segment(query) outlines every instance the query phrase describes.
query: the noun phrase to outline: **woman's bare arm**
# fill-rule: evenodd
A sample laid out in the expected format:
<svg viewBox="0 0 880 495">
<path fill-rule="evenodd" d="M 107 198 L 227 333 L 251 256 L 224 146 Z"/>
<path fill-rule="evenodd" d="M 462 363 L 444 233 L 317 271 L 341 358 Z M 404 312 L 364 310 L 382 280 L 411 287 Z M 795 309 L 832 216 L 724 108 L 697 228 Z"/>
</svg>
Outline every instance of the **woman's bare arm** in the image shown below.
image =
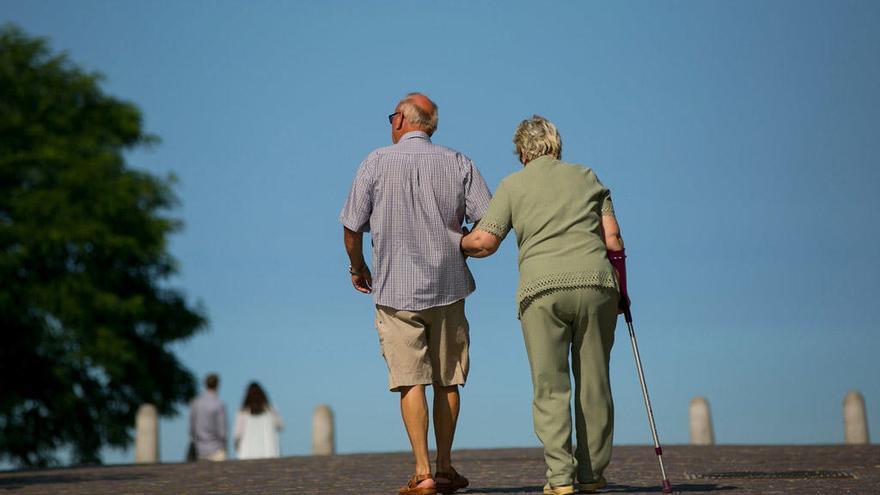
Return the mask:
<svg viewBox="0 0 880 495">
<path fill-rule="evenodd" d="M 602 227 L 606 249 L 610 251 L 619 251 L 624 249 L 624 245 L 619 226 L 614 215 L 602 215 Z"/>
</svg>

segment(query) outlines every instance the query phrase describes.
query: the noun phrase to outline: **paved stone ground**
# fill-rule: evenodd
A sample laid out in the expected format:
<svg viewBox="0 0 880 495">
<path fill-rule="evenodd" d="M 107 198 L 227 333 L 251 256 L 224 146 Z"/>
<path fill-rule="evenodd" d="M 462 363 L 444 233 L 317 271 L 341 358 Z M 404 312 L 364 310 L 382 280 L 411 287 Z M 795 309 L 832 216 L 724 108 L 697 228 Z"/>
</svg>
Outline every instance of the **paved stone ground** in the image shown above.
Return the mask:
<svg viewBox="0 0 880 495">
<path fill-rule="evenodd" d="M 0 494 L 117 495 L 178 494 L 392 494 L 409 477 L 411 465 L 408 453 L 342 455 L 326 457 L 297 457 L 260 461 L 229 461 L 220 463 L 136 465 L 0 472 Z M 664 446 L 664 460 L 676 492 L 694 494 L 880 494 L 880 446 L 842 446 Z M 544 469 L 541 451 L 536 449 L 457 450 L 453 458 L 460 472 L 471 479 L 471 487 L 461 493 L 474 494 L 512 494 L 541 493 Z M 603 492 L 617 494 L 660 493 L 659 472 L 652 446 L 618 446 L 607 474 L 610 484 Z M 841 479 L 793 479 L 798 476 L 817 471 L 835 472 Z M 713 479 L 712 473 L 730 473 L 734 477 Z M 776 473 L 783 478 L 759 478 L 760 473 Z"/>
</svg>

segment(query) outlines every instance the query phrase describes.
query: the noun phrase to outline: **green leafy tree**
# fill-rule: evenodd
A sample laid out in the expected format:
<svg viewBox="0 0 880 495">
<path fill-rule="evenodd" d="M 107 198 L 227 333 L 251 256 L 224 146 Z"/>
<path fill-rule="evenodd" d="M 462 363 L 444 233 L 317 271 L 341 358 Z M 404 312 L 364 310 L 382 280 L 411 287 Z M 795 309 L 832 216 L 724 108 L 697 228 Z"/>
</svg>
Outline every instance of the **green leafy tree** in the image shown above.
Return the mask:
<svg viewBox="0 0 880 495">
<path fill-rule="evenodd" d="M 194 395 L 195 379 L 170 350 L 168 345 L 188 338 L 204 327 L 203 310 L 190 306 L 180 292 L 168 287 L 167 279 L 175 273 L 175 262 L 167 252 L 166 238 L 181 225 L 168 214 L 176 204 L 172 177 L 160 178 L 125 166 L 125 151 L 155 143 L 158 139 L 144 132 L 139 108 L 102 92 L 100 75 L 80 69 L 63 54 L 52 54 L 44 39 L 30 37 L 14 26 L 0 26 L 0 330 L 0 457 L 22 466 L 41 466 L 58 463 L 58 451 L 71 451 L 75 463 L 100 463 L 100 449 L 105 446 L 122 447 L 130 445 L 136 409 L 143 403 L 155 403 L 161 415 L 176 415 L 178 404 Z"/>
</svg>

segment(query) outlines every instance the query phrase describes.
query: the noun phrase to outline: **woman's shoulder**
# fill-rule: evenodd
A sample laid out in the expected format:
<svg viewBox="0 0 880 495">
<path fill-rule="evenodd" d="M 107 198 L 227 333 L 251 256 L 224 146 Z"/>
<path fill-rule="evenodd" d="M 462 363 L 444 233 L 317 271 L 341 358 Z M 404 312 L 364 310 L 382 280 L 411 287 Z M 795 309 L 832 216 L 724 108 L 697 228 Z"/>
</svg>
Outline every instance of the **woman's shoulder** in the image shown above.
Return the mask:
<svg viewBox="0 0 880 495">
<path fill-rule="evenodd" d="M 245 419 L 255 421 L 270 417 L 274 414 L 274 410 L 268 408 L 256 414 L 246 409 L 242 409 L 239 414 Z"/>
<path fill-rule="evenodd" d="M 509 188 L 515 188 L 521 184 L 529 182 L 529 173 L 528 167 L 523 167 L 523 168 L 512 173 L 502 178 L 497 189 L 501 189 L 502 187 Z"/>
<path fill-rule="evenodd" d="M 560 165 L 566 168 L 571 172 L 589 176 L 595 176 L 594 170 L 589 166 L 578 163 L 567 162 L 563 161 L 559 161 Z"/>
<path fill-rule="evenodd" d="M 563 165 L 568 168 L 574 180 L 574 177 L 580 177 L 583 182 L 580 182 L 585 186 L 591 188 L 591 189 L 597 187 L 604 188 L 604 187 L 593 168 L 589 166 L 580 164 L 562 162 Z"/>
</svg>

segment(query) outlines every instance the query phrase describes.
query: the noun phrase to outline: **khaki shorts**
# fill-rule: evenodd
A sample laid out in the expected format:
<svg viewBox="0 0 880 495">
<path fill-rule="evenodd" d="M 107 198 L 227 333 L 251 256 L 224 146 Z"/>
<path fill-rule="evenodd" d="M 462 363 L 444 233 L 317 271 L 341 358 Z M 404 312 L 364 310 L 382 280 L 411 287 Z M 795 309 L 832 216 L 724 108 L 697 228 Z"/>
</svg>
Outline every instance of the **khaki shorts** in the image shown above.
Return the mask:
<svg viewBox="0 0 880 495">
<path fill-rule="evenodd" d="M 400 387 L 417 385 L 438 384 L 442 386 L 465 385 L 469 367 L 468 349 L 469 345 L 469 328 L 465 313 L 464 299 L 454 303 L 413 312 L 377 305 L 376 324 L 382 353 L 389 370 L 389 389 L 394 392 Z"/>
</svg>

